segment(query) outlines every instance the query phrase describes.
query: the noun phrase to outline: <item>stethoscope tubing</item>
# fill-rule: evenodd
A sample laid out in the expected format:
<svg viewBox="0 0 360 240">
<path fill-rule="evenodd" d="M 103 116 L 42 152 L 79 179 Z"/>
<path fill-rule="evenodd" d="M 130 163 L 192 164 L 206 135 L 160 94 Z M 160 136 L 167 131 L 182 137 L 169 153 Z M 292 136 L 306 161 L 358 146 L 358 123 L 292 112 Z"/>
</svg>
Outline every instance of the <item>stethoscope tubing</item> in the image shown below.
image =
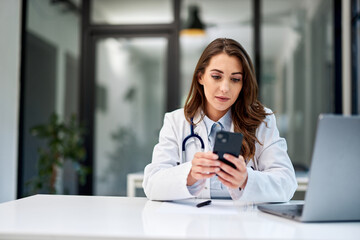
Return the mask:
<svg viewBox="0 0 360 240">
<path fill-rule="evenodd" d="M 203 140 L 198 134 L 194 133 L 194 129 L 193 118 L 191 118 L 190 131 L 190 135 L 189 135 L 186 137 L 184 139 L 182 143 L 182 163 L 186 162 L 185 161 L 185 157 L 186 143 L 190 138 L 197 138 L 200 142 L 201 146 L 201 150 L 203 153 L 205 149 L 205 145 Z"/>
</svg>

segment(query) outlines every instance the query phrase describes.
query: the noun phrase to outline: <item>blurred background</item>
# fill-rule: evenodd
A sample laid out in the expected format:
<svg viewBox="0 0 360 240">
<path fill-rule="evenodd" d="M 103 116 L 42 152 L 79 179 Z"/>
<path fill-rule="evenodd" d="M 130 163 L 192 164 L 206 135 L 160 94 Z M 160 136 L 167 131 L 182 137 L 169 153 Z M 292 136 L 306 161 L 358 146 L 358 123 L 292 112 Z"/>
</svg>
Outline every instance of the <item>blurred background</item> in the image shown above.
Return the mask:
<svg viewBox="0 0 360 240">
<path fill-rule="evenodd" d="M 0 202 L 30 195 L 27 183 L 37 172 L 38 147 L 46 144 L 30 134 L 29 128 L 47 121 L 53 111 L 63 120 L 75 114 L 86 129 L 84 144 L 86 151 L 85 165 L 91 169 L 85 185 L 80 185 L 75 165 L 66 161 L 60 174 L 61 186 L 58 193 L 74 194 L 127 196 L 127 175 L 142 171 L 151 160 L 152 150 L 158 139 L 158 134 L 163 122 L 164 113 L 182 107 L 187 96 L 195 66 L 203 50 L 209 42 L 219 37 L 233 38 L 244 46 L 254 63 L 260 91 L 259 97 L 263 104 L 275 111 L 280 134 L 287 139 L 289 155 L 297 172 L 306 173 L 310 166 L 318 115 L 322 113 L 349 114 L 359 114 L 360 107 L 359 90 L 359 44 L 360 40 L 359 19 L 359 0 L 188 0 L 24 0 L 11 1 L 1 0 L 0 5 L 0 18 L 1 22 L 0 29 L 7 34 L 0 44 L 0 51 L 11 54 L 11 58 L 0 57 L 2 98 L 1 115 L 0 192 Z M 140 187 L 135 195 L 145 196 Z"/>
</svg>

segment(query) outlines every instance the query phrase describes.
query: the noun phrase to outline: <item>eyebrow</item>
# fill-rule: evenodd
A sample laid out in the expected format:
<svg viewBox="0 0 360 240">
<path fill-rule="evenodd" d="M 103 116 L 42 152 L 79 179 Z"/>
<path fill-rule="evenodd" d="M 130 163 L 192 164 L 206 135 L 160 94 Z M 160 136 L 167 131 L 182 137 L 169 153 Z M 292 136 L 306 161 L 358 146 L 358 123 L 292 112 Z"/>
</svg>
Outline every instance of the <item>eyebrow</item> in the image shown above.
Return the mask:
<svg viewBox="0 0 360 240">
<path fill-rule="evenodd" d="M 213 69 L 209 71 L 215 71 L 223 74 L 224 72 L 220 70 L 216 69 Z M 231 73 L 231 75 L 235 75 L 238 74 L 243 75 L 243 73 L 241 72 L 233 72 L 235 73 Z"/>
</svg>

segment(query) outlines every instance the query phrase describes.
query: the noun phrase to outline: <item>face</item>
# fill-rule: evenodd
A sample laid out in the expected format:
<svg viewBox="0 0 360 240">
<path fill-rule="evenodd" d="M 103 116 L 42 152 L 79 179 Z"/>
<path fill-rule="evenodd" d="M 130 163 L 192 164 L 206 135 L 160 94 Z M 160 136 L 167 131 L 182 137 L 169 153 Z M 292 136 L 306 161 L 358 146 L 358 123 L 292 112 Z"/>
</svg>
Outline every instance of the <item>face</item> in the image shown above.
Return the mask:
<svg viewBox="0 0 360 240">
<path fill-rule="evenodd" d="M 199 83 L 203 86 L 206 99 L 206 108 L 205 110 L 208 117 L 214 121 L 218 121 L 221 117 L 225 115 L 228 110 L 236 101 L 239 95 L 243 85 L 243 68 L 241 63 L 237 57 L 233 56 L 229 56 L 225 53 L 221 53 L 212 57 L 203 75 L 199 76 Z"/>
</svg>

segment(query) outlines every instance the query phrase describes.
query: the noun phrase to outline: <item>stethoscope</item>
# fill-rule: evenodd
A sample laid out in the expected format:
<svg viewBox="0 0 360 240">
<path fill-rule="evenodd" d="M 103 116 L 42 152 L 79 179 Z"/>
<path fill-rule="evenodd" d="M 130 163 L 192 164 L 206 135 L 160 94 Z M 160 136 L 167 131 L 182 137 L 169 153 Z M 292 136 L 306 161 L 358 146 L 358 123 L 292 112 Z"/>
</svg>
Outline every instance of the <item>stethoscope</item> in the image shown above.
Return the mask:
<svg viewBox="0 0 360 240">
<path fill-rule="evenodd" d="M 203 153 L 205 149 L 205 145 L 203 140 L 198 134 L 194 133 L 193 117 L 192 119 L 191 117 L 190 131 L 190 135 L 189 135 L 186 137 L 184 139 L 182 143 L 182 163 L 186 162 L 185 161 L 185 157 L 186 143 L 189 139 L 193 137 L 198 139 L 200 142 L 201 146 L 201 150 Z M 254 161 L 254 168 L 252 165 L 251 167 L 253 170 L 258 169 L 257 163 L 258 162 Z M 181 164 L 179 163 L 181 162 L 177 162 L 177 165 Z"/>
<path fill-rule="evenodd" d="M 185 158 L 186 142 L 191 138 L 197 138 L 200 142 L 201 146 L 201 150 L 203 153 L 205 149 L 205 145 L 203 140 L 198 134 L 194 133 L 193 117 L 192 119 L 191 117 L 190 131 L 190 135 L 189 135 L 186 137 L 184 139 L 182 143 L 182 160 L 183 164 L 185 162 Z M 179 165 L 180 163 L 178 162 L 177 164 Z"/>
</svg>

